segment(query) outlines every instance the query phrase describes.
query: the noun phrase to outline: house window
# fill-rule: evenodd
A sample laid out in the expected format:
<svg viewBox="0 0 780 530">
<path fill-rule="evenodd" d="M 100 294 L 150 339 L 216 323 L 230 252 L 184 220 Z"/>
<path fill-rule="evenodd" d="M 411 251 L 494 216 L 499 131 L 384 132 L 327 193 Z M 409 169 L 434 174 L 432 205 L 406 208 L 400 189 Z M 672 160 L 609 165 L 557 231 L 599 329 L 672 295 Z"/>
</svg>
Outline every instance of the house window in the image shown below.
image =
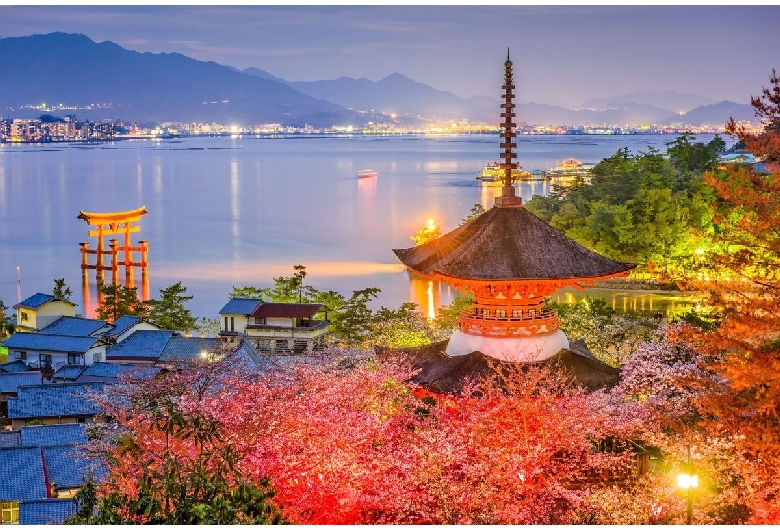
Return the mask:
<svg viewBox="0 0 780 530">
<path fill-rule="evenodd" d="M 84 358 L 82 354 L 76 353 L 69 353 L 68 356 L 68 364 L 78 365 L 82 365 L 84 362 Z"/>
<path fill-rule="evenodd" d="M 228 331 L 228 318 L 226 315 L 224 318 L 224 330 L 227 331 Z"/>
<path fill-rule="evenodd" d="M 102 353 L 100 352 L 95 352 L 93 356 L 93 362 L 102 362 Z"/>
<path fill-rule="evenodd" d="M 42 368 L 51 368 L 52 359 L 52 355 L 50 354 L 39 354 L 39 367 Z"/>
<path fill-rule="evenodd" d="M 19 524 L 19 502 L 2 502 L 0 505 L 0 523 L 5 524 Z"/>
<path fill-rule="evenodd" d="M 20 318 L 21 322 L 25 322 L 28 321 L 28 314 L 24 311 L 20 311 Z"/>
<path fill-rule="evenodd" d="M 235 330 L 234 327 L 234 317 L 231 316 L 230 319 L 230 330 L 231 332 Z"/>
<path fill-rule="evenodd" d="M 15 359 L 18 360 L 26 360 L 27 358 L 27 352 L 21 351 L 16 351 L 15 354 Z"/>
</svg>

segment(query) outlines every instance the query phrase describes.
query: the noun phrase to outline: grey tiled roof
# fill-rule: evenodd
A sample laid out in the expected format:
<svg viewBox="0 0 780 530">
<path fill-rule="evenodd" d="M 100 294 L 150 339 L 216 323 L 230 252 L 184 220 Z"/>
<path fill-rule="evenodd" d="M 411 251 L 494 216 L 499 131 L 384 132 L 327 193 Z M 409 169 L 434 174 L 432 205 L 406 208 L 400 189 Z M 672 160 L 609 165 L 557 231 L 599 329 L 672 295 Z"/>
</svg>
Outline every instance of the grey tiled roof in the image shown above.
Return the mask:
<svg viewBox="0 0 780 530">
<path fill-rule="evenodd" d="M 250 315 L 257 307 L 264 302 L 260 299 L 244 298 L 231 298 L 227 304 L 220 310 L 219 314 Z"/>
<path fill-rule="evenodd" d="M 20 308 L 36 309 L 45 303 L 54 300 L 54 296 L 50 294 L 37 293 L 23 300 L 19 303 L 12 307 L 16 309 Z"/>
<path fill-rule="evenodd" d="M 120 360 L 156 360 L 161 354 L 173 332 L 169 331 L 145 330 L 140 330 L 134 332 L 124 340 L 118 343 L 107 350 L 106 358 Z"/>
<path fill-rule="evenodd" d="M 160 372 L 163 368 L 155 366 L 142 366 L 131 364 L 99 362 L 86 367 L 79 379 L 80 380 L 90 377 L 111 378 L 118 379 L 120 375 L 128 374 L 135 379 L 148 379 L 152 378 Z"/>
<path fill-rule="evenodd" d="M 85 370 L 86 366 L 80 365 L 64 365 L 55 372 L 53 377 L 56 379 L 65 379 L 73 381 Z"/>
<path fill-rule="evenodd" d="M 125 315 L 120 317 L 113 322 L 113 328 L 106 332 L 107 335 L 116 336 L 120 335 L 141 321 L 140 317 Z"/>
<path fill-rule="evenodd" d="M 16 360 L 0 365 L 0 373 L 4 372 L 9 373 L 16 373 L 28 371 L 28 367 L 25 361 L 21 360 Z"/>
<path fill-rule="evenodd" d="M 40 448 L 13 447 L 15 448 L 0 448 L 0 493 L 0 501 L 15 501 L 32 500 L 46 498 L 48 487 L 45 481 Z"/>
<path fill-rule="evenodd" d="M 90 466 L 88 461 L 80 457 L 76 449 L 71 445 L 59 445 L 61 446 L 46 447 L 42 448 L 46 470 L 49 482 L 54 482 L 60 488 L 78 487 L 88 480 L 90 474 Z"/>
<path fill-rule="evenodd" d="M 196 359 L 201 356 L 202 351 L 213 353 L 219 350 L 222 341 L 217 338 L 185 337 L 177 336 L 172 336 L 168 341 L 161 355 L 158 360 L 160 362 L 169 362 L 177 360 Z"/>
<path fill-rule="evenodd" d="M 20 503 L 19 512 L 19 525 L 59 525 L 76 512 L 76 505 L 74 500 L 70 498 L 55 499 L 43 499 L 31 501 L 25 501 Z"/>
<path fill-rule="evenodd" d="M 16 393 L 19 386 L 42 384 L 42 373 L 37 371 L 30 371 L 28 372 L 20 372 L 0 373 L 0 393 Z"/>
<path fill-rule="evenodd" d="M 100 339 L 93 337 L 76 337 L 72 336 L 17 332 L 6 340 L 3 345 L 10 348 L 74 353 L 84 353 Z"/>
<path fill-rule="evenodd" d="M 0 431 L 0 448 L 5 447 L 16 447 L 21 446 L 21 440 L 20 431 L 6 431 L 2 430 L 4 431 Z"/>
<path fill-rule="evenodd" d="M 100 408 L 94 404 L 86 395 L 87 389 L 101 391 L 105 383 L 61 383 L 19 387 L 17 398 L 8 398 L 8 415 L 10 419 L 54 417 L 63 416 L 90 416 L 100 413 Z"/>
<path fill-rule="evenodd" d="M 83 424 L 60 424 L 58 425 L 50 425 L 28 426 L 21 427 L 20 432 L 22 446 L 38 446 L 42 447 L 81 443 L 85 443 L 87 439 L 85 428 Z"/>
<path fill-rule="evenodd" d="M 38 333 L 73 336 L 87 337 L 106 326 L 106 322 L 101 320 L 90 319 L 68 316 L 63 316 L 41 329 Z"/>
</svg>

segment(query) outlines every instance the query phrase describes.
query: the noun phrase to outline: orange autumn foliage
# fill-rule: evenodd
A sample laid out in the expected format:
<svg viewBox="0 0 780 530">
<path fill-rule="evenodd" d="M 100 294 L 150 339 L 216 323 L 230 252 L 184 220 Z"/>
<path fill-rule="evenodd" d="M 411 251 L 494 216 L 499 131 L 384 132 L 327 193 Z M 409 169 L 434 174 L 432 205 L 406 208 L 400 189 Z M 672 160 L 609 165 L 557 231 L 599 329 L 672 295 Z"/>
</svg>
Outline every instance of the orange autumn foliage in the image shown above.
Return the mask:
<svg viewBox="0 0 780 530">
<path fill-rule="evenodd" d="M 752 98 L 751 103 L 764 127 L 761 133 L 751 133 L 742 125 L 729 120 L 726 131 L 745 143 L 746 150 L 762 161 L 768 173 L 758 172 L 751 167 L 733 167 L 705 175 L 705 182 L 715 190 L 717 199 L 713 207 L 716 226 L 712 250 L 705 255 L 703 279 L 691 281 L 687 287 L 706 293 L 707 303 L 721 315 L 718 325 L 711 331 L 698 330 L 681 337 L 691 344 L 695 344 L 708 360 L 707 367 L 727 380 L 727 389 L 712 390 L 701 403 L 707 429 L 731 436 L 750 458 L 751 469 L 744 472 L 764 478 L 763 485 L 754 495 L 754 522 L 780 522 L 780 487 L 776 471 L 780 467 L 780 78 L 773 69 L 770 88 L 764 88 L 761 96 Z"/>
</svg>

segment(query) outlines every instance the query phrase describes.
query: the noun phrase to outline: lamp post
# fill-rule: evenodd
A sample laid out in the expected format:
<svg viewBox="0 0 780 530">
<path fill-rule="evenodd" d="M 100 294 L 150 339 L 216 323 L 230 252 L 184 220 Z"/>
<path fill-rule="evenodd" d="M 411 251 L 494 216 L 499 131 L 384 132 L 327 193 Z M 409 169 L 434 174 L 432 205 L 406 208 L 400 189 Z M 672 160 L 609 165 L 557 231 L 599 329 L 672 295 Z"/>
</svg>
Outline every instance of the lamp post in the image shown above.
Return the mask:
<svg viewBox="0 0 780 530">
<path fill-rule="evenodd" d="M 686 525 L 692 525 L 693 500 L 692 496 L 693 492 L 692 489 L 698 487 L 698 479 L 697 475 L 693 474 L 693 470 L 691 456 L 691 449 L 688 445 L 687 452 L 687 458 L 686 473 L 682 473 L 678 475 L 678 486 L 682 489 L 686 491 L 687 502 Z"/>
</svg>

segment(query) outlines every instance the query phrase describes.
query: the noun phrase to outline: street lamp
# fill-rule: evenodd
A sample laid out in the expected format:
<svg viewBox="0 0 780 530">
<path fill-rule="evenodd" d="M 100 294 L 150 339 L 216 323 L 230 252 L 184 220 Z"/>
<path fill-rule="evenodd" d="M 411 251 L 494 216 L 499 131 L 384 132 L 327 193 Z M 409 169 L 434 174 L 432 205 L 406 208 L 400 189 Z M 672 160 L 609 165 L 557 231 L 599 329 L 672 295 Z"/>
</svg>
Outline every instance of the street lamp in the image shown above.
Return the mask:
<svg viewBox="0 0 780 530">
<path fill-rule="evenodd" d="M 677 483 L 680 488 L 686 491 L 687 501 L 686 525 L 692 525 L 692 513 L 693 501 L 692 497 L 694 488 L 698 487 L 698 476 L 694 474 L 691 459 L 691 450 L 689 445 L 688 448 L 688 459 L 686 469 L 687 472 L 679 474 Z"/>
</svg>

